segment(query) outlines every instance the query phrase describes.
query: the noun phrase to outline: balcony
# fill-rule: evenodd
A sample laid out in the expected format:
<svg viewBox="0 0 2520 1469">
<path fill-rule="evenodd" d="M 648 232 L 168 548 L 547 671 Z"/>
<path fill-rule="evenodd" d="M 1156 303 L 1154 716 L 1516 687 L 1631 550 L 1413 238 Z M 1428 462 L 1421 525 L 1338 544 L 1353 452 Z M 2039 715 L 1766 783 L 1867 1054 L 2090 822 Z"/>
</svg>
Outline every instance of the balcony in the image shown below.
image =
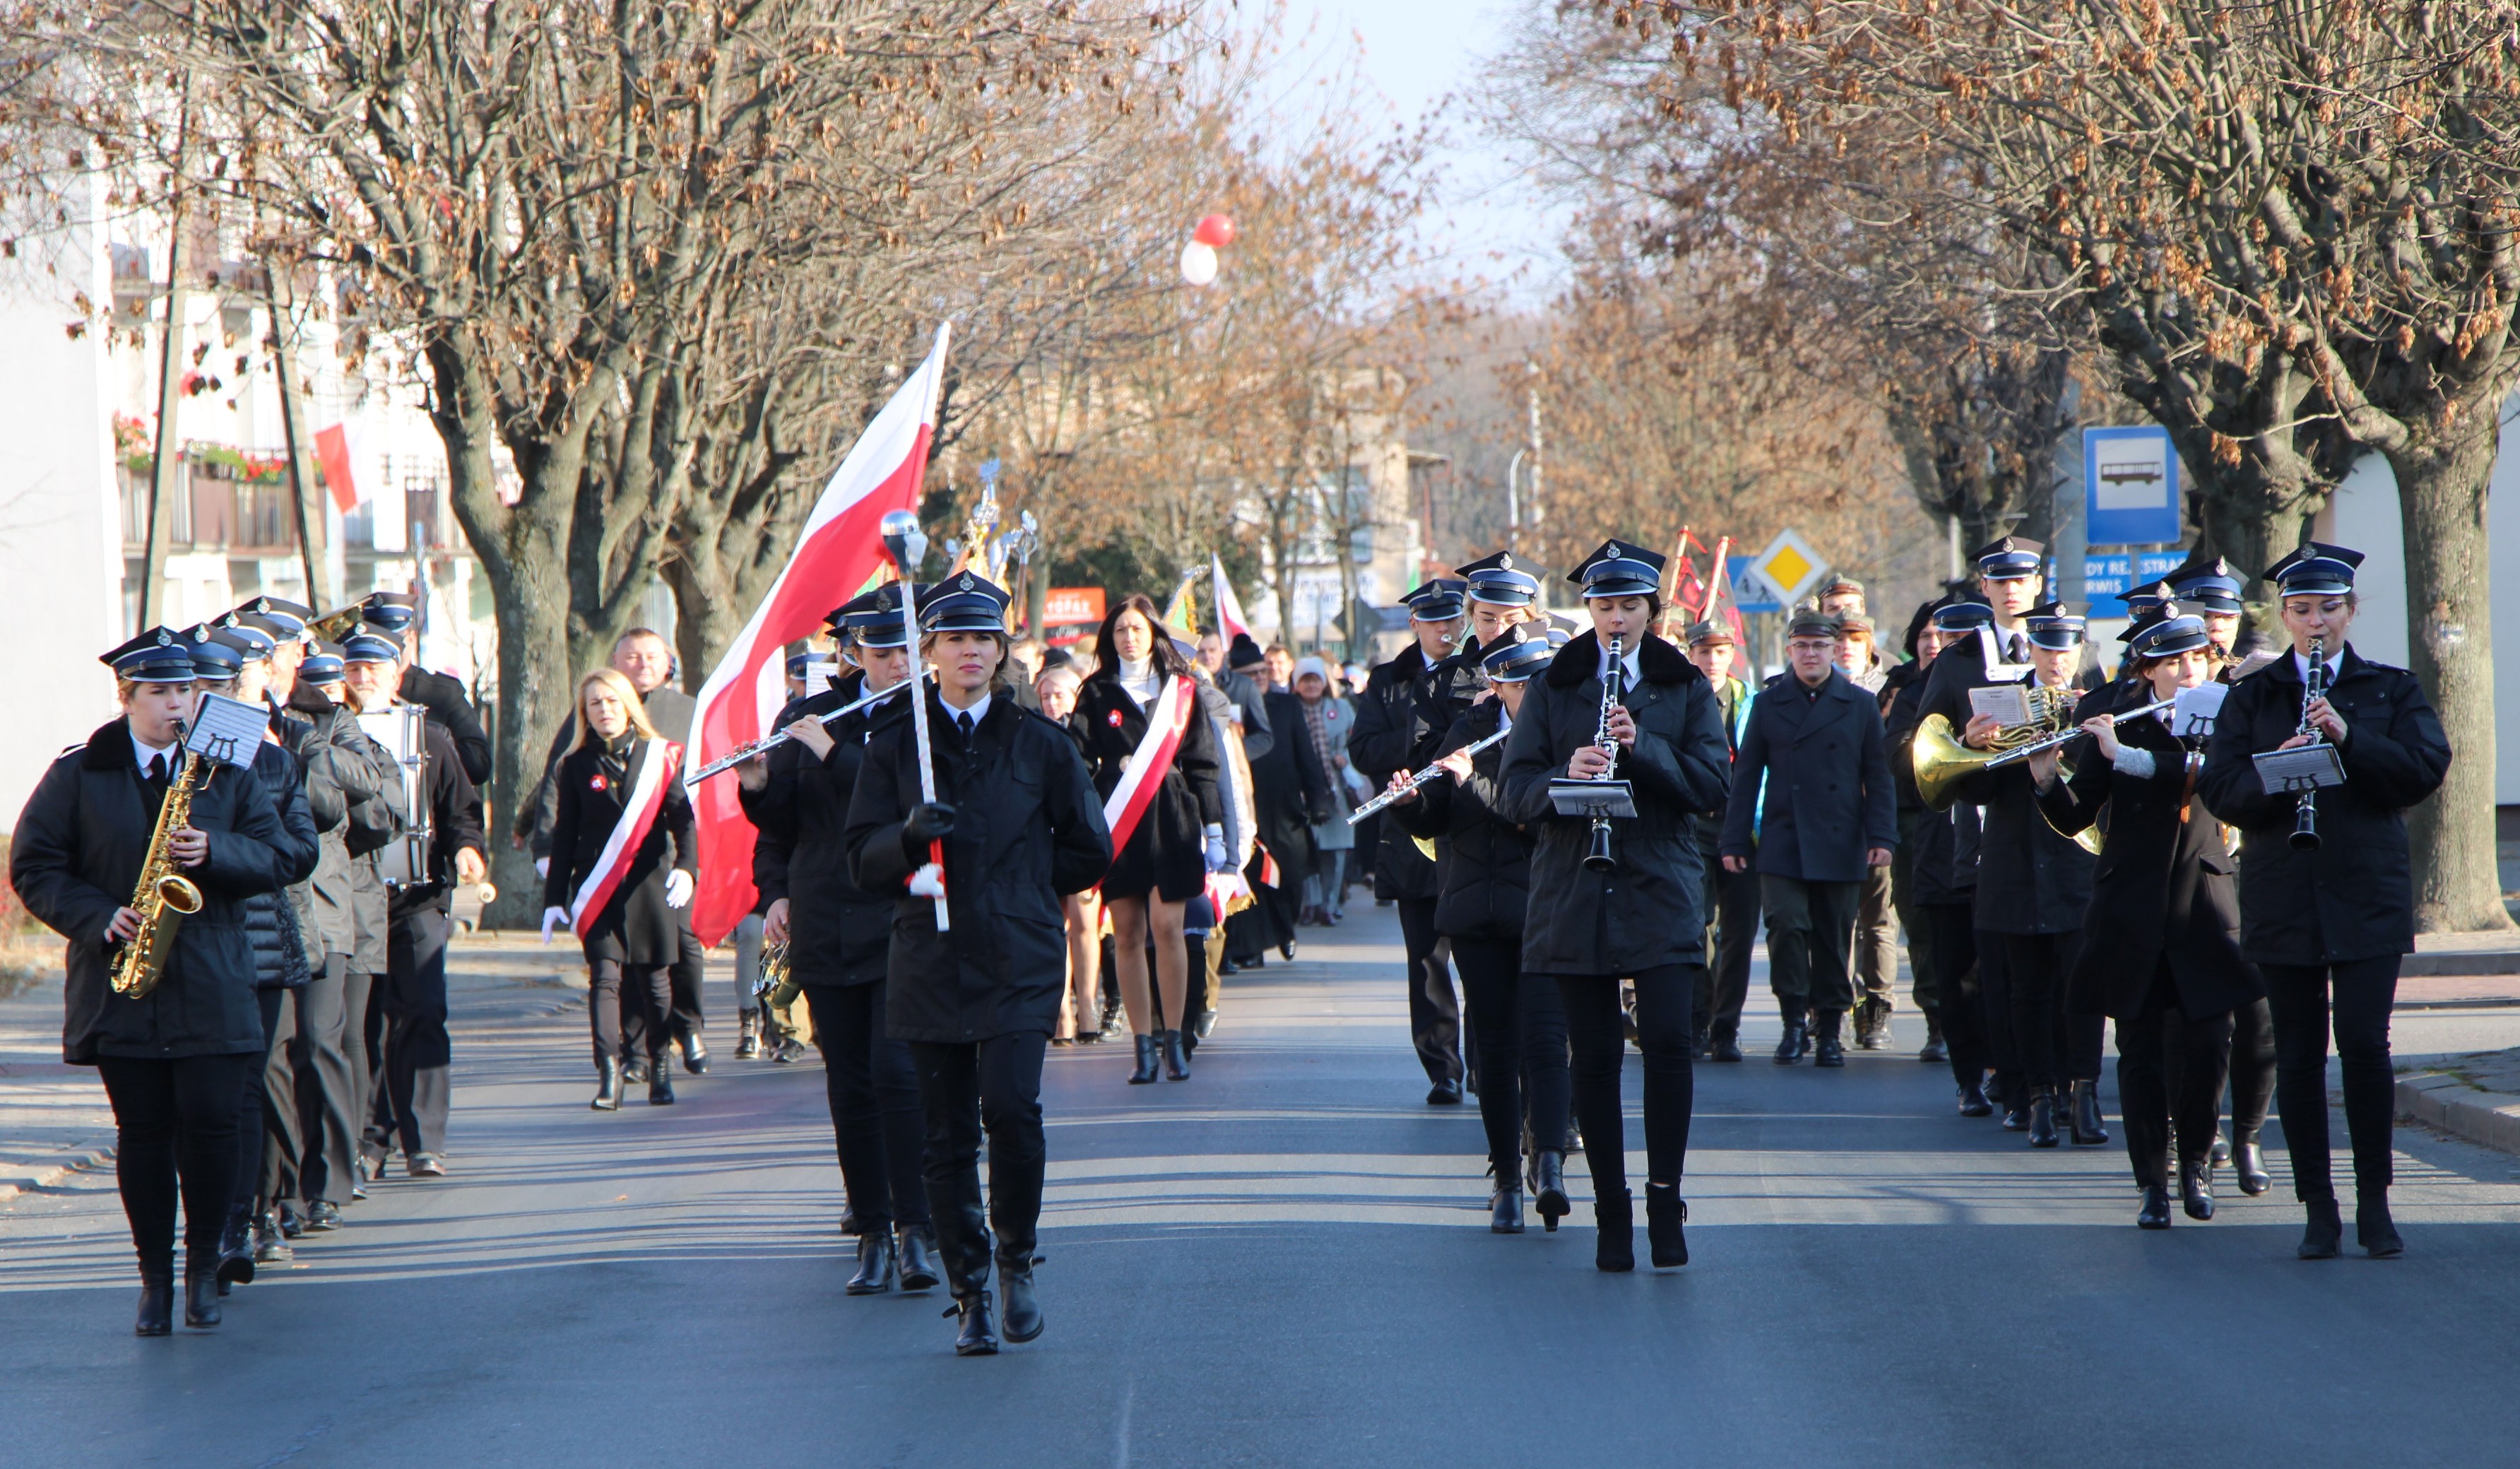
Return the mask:
<svg viewBox="0 0 2520 1469">
<path fill-rule="evenodd" d="M 215 549 L 239 556 L 293 555 L 297 547 L 296 515 L 283 458 L 216 447 L 189 446 L 170 517 L 169 552 Z M 133 456 L 118 467 L 123 537 L 127 554 L 144 552 L 148 539 L 152 468 L 146 456 Z"/>
</svg>

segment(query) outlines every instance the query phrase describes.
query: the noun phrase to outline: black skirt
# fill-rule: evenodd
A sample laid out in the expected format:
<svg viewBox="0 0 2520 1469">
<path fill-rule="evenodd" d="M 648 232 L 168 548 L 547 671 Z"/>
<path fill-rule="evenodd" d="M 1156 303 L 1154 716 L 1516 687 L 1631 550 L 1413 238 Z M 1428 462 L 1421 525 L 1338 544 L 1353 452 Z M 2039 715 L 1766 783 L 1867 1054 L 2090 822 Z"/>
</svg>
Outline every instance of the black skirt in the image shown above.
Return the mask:
<svg viewBox="0 0 2520 1469">
<path fill-rule="evenodd" d="M 1174 791 L 1160 790 L 1127 844 L 1116 856 L 1101 887 L 1105 898 L 1134 898 L 1155 894 L 1167 902 L 1184 902 L 1203 891 L 1206 875 L 1203 835 L 1196 825 L 1187 822 L 1182 809 L 1189 802 L 1172 800 Z M 1168 774 L 1167 786 L 1178 778 Z"/>
</svg>

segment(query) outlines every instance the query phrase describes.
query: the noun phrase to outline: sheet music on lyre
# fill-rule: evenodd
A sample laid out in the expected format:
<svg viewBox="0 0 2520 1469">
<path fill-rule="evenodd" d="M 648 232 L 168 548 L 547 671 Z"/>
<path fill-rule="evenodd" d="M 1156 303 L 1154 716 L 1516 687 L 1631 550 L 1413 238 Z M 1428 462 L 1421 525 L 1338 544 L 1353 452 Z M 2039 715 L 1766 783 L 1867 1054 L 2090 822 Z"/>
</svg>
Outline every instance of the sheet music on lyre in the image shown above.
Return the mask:
<svg viewBox="0 0 2520 1469">
<path fill-rule="evenodd" d="M 2210 682 L 2178 691 L 2172 712 L 2172 732 L 2182 738 L 2211 736 L 2229 686 L 2222 683 Z"/>
<path fill-rule="evenodd" d="M 270 726 L 269 715 L 262 707 L 222 695 L 202 693 L 186 735 L 185 748 L 199 757 L 248 769 Z"/>
</svg>

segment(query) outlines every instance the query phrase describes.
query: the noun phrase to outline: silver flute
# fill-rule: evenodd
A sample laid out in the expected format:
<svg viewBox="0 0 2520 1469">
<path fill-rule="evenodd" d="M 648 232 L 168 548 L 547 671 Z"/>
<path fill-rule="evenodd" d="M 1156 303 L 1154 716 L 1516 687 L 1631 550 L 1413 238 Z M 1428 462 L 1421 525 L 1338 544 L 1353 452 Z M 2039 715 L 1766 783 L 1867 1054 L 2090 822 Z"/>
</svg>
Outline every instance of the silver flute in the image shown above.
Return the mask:
<svg viewBox="0 0 2520 1469">
<path fill-rule="evenodd" d="M 1444 769 L 1440 760 L 1409 775 L 1402 786 L 1386 791 L 1360 806 L 1347 817 L 1347 824 L 1354 826 L 1383 808 L 1416 792 L 1419 786 L 1431 780 Z M 1509 726 L 1472 744 L 1461 748 L 1456 754 L 1474 755 L 1504 741 L 1511 732 Z"/>
<path fill-rule="evenodd" d="M 792 720 L 789 726 L 782 728 L 773 734 L 745 745 L 703 766 L 686 781 L 687 787 L 740 764 L 792 740 Z M 843 707 L 814 717 L 827 725 L 849 714 L 862 711 L 909 687 L 912 681 L 905 680 Z"/>
</svg>

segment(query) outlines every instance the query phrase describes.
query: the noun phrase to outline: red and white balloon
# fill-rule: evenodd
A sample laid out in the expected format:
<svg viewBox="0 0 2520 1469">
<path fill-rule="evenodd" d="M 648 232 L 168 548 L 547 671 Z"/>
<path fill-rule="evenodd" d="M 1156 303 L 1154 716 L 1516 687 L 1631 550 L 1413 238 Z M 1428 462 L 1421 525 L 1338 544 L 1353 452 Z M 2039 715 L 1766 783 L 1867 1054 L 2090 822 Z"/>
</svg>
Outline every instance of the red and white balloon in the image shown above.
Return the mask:
<svg viewBox="0 0 2520 1469">
<path fill-rule="evenodd" d="M 1204 287 L 1215 281 L 1219 268 L 1218 250 L 1233 244 L 1238 234 L 1234 221 L 1224 213 L 1211 213 L 1197 222 L 1192 238 L 1183 248 L 1178 264 L 1185 283 L 1194 287 Z"/>
</svg>

